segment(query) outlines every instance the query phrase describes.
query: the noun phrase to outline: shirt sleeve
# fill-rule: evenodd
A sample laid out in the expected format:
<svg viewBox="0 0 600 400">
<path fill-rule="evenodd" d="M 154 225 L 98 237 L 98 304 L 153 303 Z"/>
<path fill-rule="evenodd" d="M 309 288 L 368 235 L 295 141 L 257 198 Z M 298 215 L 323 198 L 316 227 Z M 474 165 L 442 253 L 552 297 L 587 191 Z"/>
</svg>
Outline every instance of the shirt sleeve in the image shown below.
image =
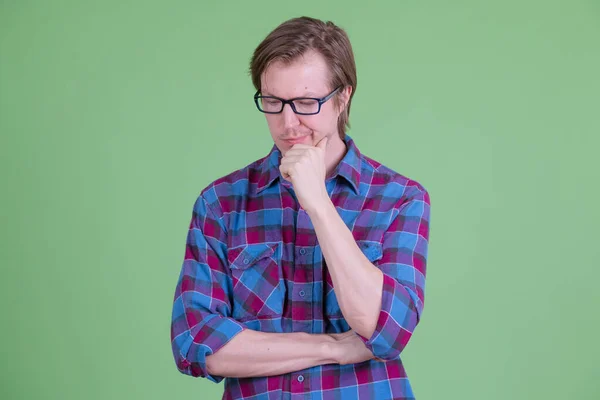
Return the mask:
<svg viewBox="0 0 600 400">
<path fill-rule="evenodd" d="M 428 192 L 422 186 L 417 185 L 409 188 L 416 189 L 400 207 L 397 215 L 384 235 L 382 247 L 383 254 L 378 266 L 383 273 L 382 303 L 375 331 L 369 339 L 357 334 L 362 339 L 369 350 L 377 357 L 383 360 L 390 360 L 398 357 L 407 344 L 420 319 L 423 310 L 424 302 L 425 277 L 429 235 L 430 202 Z"/>
<path fill-rule="evenodd" d="M 195 202 L 186 242 L 185 255 L 175 292 L 171 323 L 171 341 L 173 354 L 178 370 L 182 373 L 196 377 L 205 377 L 216 383 L 222 381 L 224 377 L 209 374 L 206 365 L 206 357 L 216 352 L 246 327 L 231 318 L 231 300 L 232 286 L 231 279 L 227 271 L 227 263 L 226 230 L 221 220 L 212 210 L 201 194 Z"/>
</svg>

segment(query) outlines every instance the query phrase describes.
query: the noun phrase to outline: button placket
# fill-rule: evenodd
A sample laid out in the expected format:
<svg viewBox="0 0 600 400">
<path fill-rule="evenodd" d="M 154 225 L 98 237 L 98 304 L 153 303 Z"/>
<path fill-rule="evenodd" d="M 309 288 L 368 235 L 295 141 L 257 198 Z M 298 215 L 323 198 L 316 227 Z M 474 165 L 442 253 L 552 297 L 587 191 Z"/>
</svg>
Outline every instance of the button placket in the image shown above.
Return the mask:
<svg viewBox="0 0 600 400">
<path fill-rule="evenodd" d="M 313 261 L 313 243 L 312 236 L 309 232 L 314 232 L 314 228 L 309 216 L 305 210 L 299 207 L 297 214 L 297 223 L 296 227 L 297 231 L 304 231 L 302 235 L 296 235 L 297 240 L 295 244 L 295 263 L 294 284 L 296 288 L 293 293 L 295 301 L 292 301 L 292 315 L 298 315 L 300 319 L 294 319 L 292 323 L 294 330 L 310 333 L 314 333 L 314 313 L 312 301 L 312 291 L 314 276 L 312 261 Z"/>
</svg>

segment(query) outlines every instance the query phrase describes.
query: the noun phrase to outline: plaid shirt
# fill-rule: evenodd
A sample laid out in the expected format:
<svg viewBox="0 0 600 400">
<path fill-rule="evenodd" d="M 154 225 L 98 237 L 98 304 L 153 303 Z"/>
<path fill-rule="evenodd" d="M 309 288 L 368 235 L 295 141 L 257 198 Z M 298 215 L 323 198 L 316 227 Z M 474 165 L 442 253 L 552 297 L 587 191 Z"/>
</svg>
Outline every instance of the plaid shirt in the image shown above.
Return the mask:
<svg viewBox="0 0 600 400">
<path fill-rule="evenodd" d="M 219 383 L 224 377 L 209 374 L 206 367 L 206 356 L 213 354 L 244 329 L 268 332 L 342 333 L 351 329 L 340 310 L 325 260 L 309 217 L 296 200 L 292 185 L 281 177 L 279 169 L 281 153 L 275 145 L 267 156 L 214 182 L 202 191 L 195 203 L 187 237 L 185 257 L 174 295 L 171 332 L 172 349 L 177 367 L 184 374 L 204 377 Z M 364 255 L 384 273 L 382 303 L 375 332 L 370 338 L 359 336 L 378 359 L 347 365 L 327 364 L 277 376 L 250 378 L 226 378 L 223 399 L 314 399 L 331 400 L 372 399 L 413 399 L 414 395 L 399 355 L 411 337 L 423 310 L 426 261 L 428 245 L 430 205 L 428 193 L 418 182 L 408 179 L 360 153 L 350 136 L 346 135 L 347 152 L 325 184 L 330 197 Z"/>
</svg>

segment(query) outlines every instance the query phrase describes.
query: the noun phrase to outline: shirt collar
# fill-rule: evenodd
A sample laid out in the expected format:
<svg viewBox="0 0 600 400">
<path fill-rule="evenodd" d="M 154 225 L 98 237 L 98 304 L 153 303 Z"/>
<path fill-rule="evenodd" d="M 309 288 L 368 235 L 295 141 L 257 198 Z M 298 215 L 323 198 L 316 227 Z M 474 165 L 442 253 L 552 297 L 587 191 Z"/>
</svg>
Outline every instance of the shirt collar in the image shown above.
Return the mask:
<svg viewBox="0 0 600 400">
<path fill-rule="evenodd" d="M 351 186 L 357 194 L 359 191 L 361 165 L 361 153 L 350 136 L 346 133 L 344 141 L 347 148 L 347 152 L 338 164 L 332 174 L 329 178 L 335 178 L 339 176 L 343 177 Z M 271 185 L 276 179 L 282 179 L 279 167 L 282 154 L 275 144 L 274 144 L 270 152 L 262 161 L 258 167 L 261 172 L 261 176 L 258 182 L 257 189 L 257 195 Z"/>
</svg>

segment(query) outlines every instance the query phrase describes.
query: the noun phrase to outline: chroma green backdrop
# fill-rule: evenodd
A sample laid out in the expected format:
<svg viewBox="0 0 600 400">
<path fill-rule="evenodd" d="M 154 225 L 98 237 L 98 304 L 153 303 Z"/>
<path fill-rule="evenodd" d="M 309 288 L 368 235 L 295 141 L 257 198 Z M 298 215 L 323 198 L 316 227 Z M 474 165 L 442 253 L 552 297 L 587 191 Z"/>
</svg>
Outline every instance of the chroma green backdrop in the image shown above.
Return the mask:
<svg viewBox="0 0 600 400">
<path fill-rule="evenodd" d="M 220 399 L 223 386 L 179 374 L 171 357 L 169 324 L 174 290 L 183 258 L 186 233 L 194 201 L 202 188 L 212 181 L 265 155 L 272 145 L 264 117 L 255 110 L 247 67 L 251 52 L 270 30 L 288 18 L 304 15 L 333 20 L 347 30 L 355 50 L 359 76 L 349 132 L 365 154 L 422 183 L 432 196 L 431 237 L 424 317 L 402 357 L 418 399 L 599 399 L 600 391 L 599 201 L 600 9 L 599 1 L 292 1 L 0 1 L 0 6 L 0 169 L 2 174 L 0 307 L 2 312 L 0 394 L 1 399 Z"/>
</svg>

